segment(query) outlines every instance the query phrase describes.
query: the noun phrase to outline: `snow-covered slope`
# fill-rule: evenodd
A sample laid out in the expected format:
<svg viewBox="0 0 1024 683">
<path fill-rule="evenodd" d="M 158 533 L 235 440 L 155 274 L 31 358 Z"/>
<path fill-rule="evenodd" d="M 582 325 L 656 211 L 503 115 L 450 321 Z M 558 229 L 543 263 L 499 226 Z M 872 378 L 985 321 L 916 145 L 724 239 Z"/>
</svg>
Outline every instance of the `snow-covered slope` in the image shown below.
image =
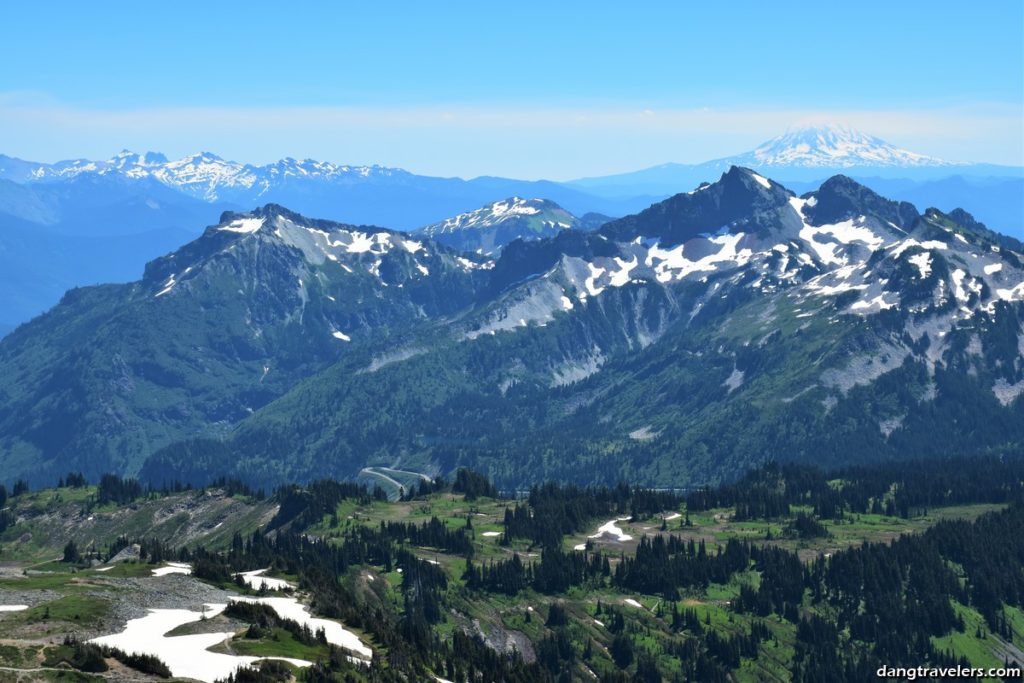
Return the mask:
<svg viewBox="0 0 1024 683">
<path fill-rule="evenodd" d="M 964 319 L 992 315 L 998 302 L 1024 302 L 1024 256 L 1005 244 L 1020 246 L 1012 239 L 1000 246 L 994 235 L 962 213 L 960 222 L 934 209 L 920 216 L 910 204 L 888 201 L 848 178 L 838 175 L 802 198 L 749 169 L 734 167 L 718 181 L 666 200 L 638 215 L 611 222 L 591 237 L 587 248 L 564 249 L 534 268 L 546 285 L 530 284 L 532 303 L 521 292 L 508 295 L 511 303 L 493 308 L 488 321 L 471 334 L 549 322 L 557 311 L 568 311 L 612 288 L 647 283 L 669 286 L 690 285 L 700 292 L 694 316 L 705 302 L 736 288 L 755 290 L 763 296 L 783 294 L 806 306 L 838 305 L 840 315 L 862 316 L 891 309 L 932 316 L 930 324 L 947 332 Z M 523 271 L 509 274 L 509 281 L 524 280 Z M 516 260 L 530 261 L 517 252 Z"/>
<path fill-rule="evenodd" d="M 526 199 L 518 197 L 512 197 L 505 200 L 495 202 L 474 211 L 464 213 L 422 229 L 425 234 L 442 234 L 491 227 L 497 224 L 527 216 L 533 217 L 542 215 L 546 212 L 561 212 L 564 221 L 551 221 L 559 228 L 571 228 L 577 222 L 575 218 L 552 202 L 541 199 Z"/>
<path fill-rule="evenodd" d="M 583 223 L 576 217 L 550 200 L 511 197 L 422 228 L 417 232 L 459 250 L 489 254 L 496 254 L 506 245 L 516 239 L 536 239 L 553 236 L 565 229 L 584 229 Z"/>
<path fill-rule="evenodd" d="M 347 281 L 371 278 L 375 286 L 386 288 L 390 286 L 404 287 L 442 271 L 467 273 L 492 267 L 494 263 L 482 258 L 468 258 L 455 254 L 428 241 L 414 239 L 405 233 L 369 226 L 354 226 L 306 218 L 272 203 L 248 214 L 226 213 L 218 225 L 208 227 L 202 237 L 171 255 L 148 263 L 144 280 L 156 289 L 155 298 L 177 293 L 184 284 L 195 278 L 205 279 L 207 270 L 227 258 L 237 262 L 240 253 L 260 255 L 269 250 L 302 254 L 300 259 L 294 259 L 292 268 L 299 299 L 305 299 L 307 286 L 315 281 L 320 291 L 330 283 L 341 287 L 340 293 L 348 287 Z M 265 273 L 255 264 L 247 276 L 259 284 Z"/>
<path fill-rule="evenodd" d="M 806 126 L 792 129 L 783 134 L 764 143 L 751 152 L 722 160 L 732 165 L 740 165 L 758 168 L 787 167 L 800 167 L 838 169 L 847 169 L 853 167 L 886 167 L 953 166 L 962 165 L 899 148 L 881 139 L 844 126 L 828 125 L 821 127 Z"/>
</svg>

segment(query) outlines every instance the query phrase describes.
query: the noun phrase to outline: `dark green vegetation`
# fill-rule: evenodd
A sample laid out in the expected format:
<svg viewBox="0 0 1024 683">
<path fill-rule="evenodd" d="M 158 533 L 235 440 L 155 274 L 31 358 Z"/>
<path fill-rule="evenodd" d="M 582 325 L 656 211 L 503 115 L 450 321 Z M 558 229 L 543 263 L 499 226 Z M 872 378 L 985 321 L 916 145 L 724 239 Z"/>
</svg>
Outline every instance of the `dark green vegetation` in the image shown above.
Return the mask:
<svg viewBox="0 0 1024 683">
<path fill-rule="evenodd" d="M 95 645 L 90 643 L 83 643 L 69 637 L 62 646 L 46 650 L 43 665 L 49 667 L 69 666 L 74 669 L 89 673 L 101 673 L 110 670 L 107 659 L 113 659 L 138 672 L 165 679 L 171 677 L 171 673 L 167 666 L 156 657 L 148 655 L 126 653 L 120 649 Z"/>
<path fill-rule="evenodd" d="M 225 543 L 236 533 L 248 533 L 266 523 L 276 513 L 277 505 L 262 494 L 236 482 L 222 481 L 207 489 L 145 489 L 135 480 L 104 474 L 97 485 L 89 485 L 81 474 L 76 473 L 61 479 L 61 485 L 54 489 L 31 490 L 23 483 L 10 493 L 0 484 L 0 550 L 5 558 L 21 561 L 43 562 L 58 557 L 80 565 L 99 552 L 115 553 L 125 548 L 129 538 L 144 538 L 177 547 L 188 546 L 201 540 L 205 543 Z"/>
<path fill-rule="evenodd" d="M 391 503 L 361 487 L 324 481 L 304 488 L 284 487 L 269 500 L 277 512 L 264 525 L 215 543 L 173 547 L 156 539 L 142 542 L 142 561 L 173 559 L 192 563 L 196 579 L 231 588 L 232 573 L 270 566 L 270 575 L 289 576 L 317 615 L 340 620 L 375 650 L 371 665 L 354 664 L 317 634 L 280 618 L 261 605 L 234 604 L 225 616 L 244 626 L 226 646 L 234 653 L 302 657 L 318 663 L 295 674 L 307 681 L 485 680 L 490 681 L 864 681 L 880 666 L 998 666 L 1024 663 L 1024 460 L 988 458 L 920 461 L 851 467 L 829 472 L 803 465 L 766 465 L 727 485 L 677 493 L 620 486 L 592 488 L 550 484 L 533 487 L 524 499 L 501 499 L 485 477 L 461 470 L 451 483 L 427 481 Z M 84 596 L 58 562 L 26 578 L 3 580 L 2 590 L 44 589 Z M 288 680 L 289 671 L 269 662 L 259 671 L 239 673 L 238 681 Z M 33 658 L 28 641 L 0 658 L 24 669 Z M 1 617 L 17 633 L 31 633 L 25 612 Z M 615 532 L 596 537 L 595 529 L 615 519 Z M 64 597 L 34 606 L 55 613 Z M 128 539 L 103 550 L 101 557 L 110 558 Z M 18 510 L 18 498 L 53 494 L 28 491 L 10 500 Z M 168 499 L 192 494 L 167 492 Z"/>
<path fill-rule="evenodd" d="M 396 498 L 417 474 L 449 476 L 462 466 L 482 471 L 505 492 L 547 480 L 610 485 L 622 480 L 655 487 L 692 487 L 721 481 L 769 459 L 831 467 L 896 459 L 1015 453 L 1024 443 L 1024 281 L 1019 242 L 993 233 L 964 212 L 915 211 L 838 175 L 802 198 L 748 170 L 733 167 L 716 182 L 588 232 L 563 228 L 552 238 L 511 242 L 494 261 L 379 228 L 360 228 L 307 219 L 272 205 L 248 214 L 232 214 L 175 254 L 153 261 L 140 283 L 73 290 L 58 307 L 0 341 L 0 471 L 9 483 L 20 476 L 44 485 L 71 467 L 94 479 L 108 470 L 158 486 L 179 481 L 199 486 L 225 475 L 266 487 L 327 477 L 383 486 Z"/>
<path fill-rule="evenodd" d="M 203 236 L 174 253 L 149 263 L 143 281 L 123 286 L 103 286 L 71 290 L 54 310 L 4 338 L 0 361 L 0 454 L 4 479 L 20 473 L 38 483 L 49 483 L 71 466 L 94 478 L 107 471 L 134 475 L 146 453 L 197 433 L 223 436 L 234 423 L 345 354 L 346 342 L 331 335 L 337 331 L 386 343 L 392 327 L 404 329 L 424 316 L 447 315 L 468 305 L 477 289 L 471 276 L 444 247 L 431 245 L 429 255 L 414 253 L 398 245 L 399 238 L 389 231 L 306 220 L 270 205 L 252 220 L 281 220 L 283 228 L 259 241 L 228 228 L 238 219 L 230 213 L 223 216 L 225 229 L 209 228 Z M 306 259 L 313 239 L 325 240 L 329 230 L 335 240 L 362 235 L 396 247 L 386 252 L 346 252 L 343 265 L 319 252 L 319 261 Z M 435 275 L 429 280 L 413 278 L 418 263 Z"/>
</svg>

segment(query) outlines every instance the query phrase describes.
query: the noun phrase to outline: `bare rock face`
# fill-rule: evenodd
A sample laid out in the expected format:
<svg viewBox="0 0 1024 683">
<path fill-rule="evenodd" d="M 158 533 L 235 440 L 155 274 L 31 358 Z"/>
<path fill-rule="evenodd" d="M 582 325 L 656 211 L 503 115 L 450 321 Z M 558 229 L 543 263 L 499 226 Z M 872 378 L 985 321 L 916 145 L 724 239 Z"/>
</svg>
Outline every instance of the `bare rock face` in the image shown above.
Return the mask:
<svg viewBox="0 0 1024 683">
<path fill-rule="evenodd" d="M 140 557 L 140 551 L 141 549 L 139 544 L 133 544 L 124 548 L 109 560 L 108 564 L 115 564 L 130 561 L 138 561 Z"/>
<path fill-rule="evenodd" d="M 532 663 L 536 661 L 536 655 L 531 642 L 527 636 L 519 631 L 507 629 L 498 624 L 489 624 L 489 630 L 486 634 L 479 621 L 474 619 L 472 623 L 472 629 L 467 629 L 467 633 L 481 637 L 490 649 L 506 655 L 517 651 L 527 663 Z"/>
</svg>

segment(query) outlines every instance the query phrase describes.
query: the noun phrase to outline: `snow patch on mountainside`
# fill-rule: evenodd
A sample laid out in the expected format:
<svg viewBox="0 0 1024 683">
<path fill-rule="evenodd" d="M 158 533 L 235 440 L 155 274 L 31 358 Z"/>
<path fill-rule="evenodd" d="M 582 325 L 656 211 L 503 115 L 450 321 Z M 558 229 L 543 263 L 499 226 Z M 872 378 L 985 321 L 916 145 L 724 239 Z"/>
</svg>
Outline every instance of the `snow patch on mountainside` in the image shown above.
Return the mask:
<svg viewBox="0 0 1024 683">
<path fill-rule="evenodd" d="M 265 222 L 265 218 L 242 218 L 233 221 L 227 225 L 219 228 L 219 230 L 247 234 L 259 231 Z"/>
<path fill-rule="evenodd" d="M 334 263 L 349 275 L 358 269 L 380 278 L 380 268 L 384 256 L 396 251 L 414 256 L 410 265 L 418 276 L 427 277 L 432 273 L 427 260 L 439 258 L 449 265 L 464 271 L 493 268 L 494 261 L 476 262 L 464 257 L 434 254 L 425 241 L 413 239 L 405 234 L 382 229 L 375 231 L 354 228 L 340 224 L 310 223 L 285 213 L 271 213 L 263 215 L 233 216 L 230 221 L 215 228 L 217 232 L 235 233 L 242 239 L 257 239 L 267 241 L 276 241 L 299 250 L 307 262 L 313 265 L 322 265 L 326 260 Z M 226 249 L 235 248 L 233 242 Z"/>
<path fill-rule="evenodd" d="M 509 200 L 501 202 L 494 203 L 491 208 L 492 217 L 499 218 L 508 215 L 530 215 L 540 213 L 541 209 L 527 200 L 522 199 L 518 197 L 514 197 Z"/>
<path fill-rule="evenodd" d="M 947 243 L 936 240 L 928 240 L 920 242 L 912 238 L 909 238 L 900 242 L 893 247 L 891 254 L 893 258 L 897 258 L 903 254 L 903 252 L 912 247 L 919 247 L 926 250 L 948 250 L 949 246 Z"/>
<path fill-rule="evenodd" d="M 655 271 L 657 280 L 663 283 L 682 279 L 694 272 L 708 272 L 717 270 L 720 264 L 728 263 L 735 266 L 745 265 L 754 253 L 749 249 L 740 249 L 739 245 L 744 237 L 744 232 L 734 234 L 727 234 L 710 237 L 700 241 L 696 240 L 663 250 L 656 244 L 649 249 L 645 263 Z M 687 258 L 688 246 L 692 252 L 701 241 L 718 247 L 717 251 L 704 255 L 694 260 Z"/>
<path fill-rule="evenodd" d="M 171 292 L 176 284 L 175 275 L 171 275 L 167 280 L 164 286 L 155 296 L 155 298 L 163 296 Z"/>
<path fill-rule="evenodd" d="M 1024 299 L 1024 281 L 1011 288 L 999 288 L 995 290 L 998 298 L 1007 301 L 1014 301 Z"/>
<path fill-rule="evenodd" d="M 875 297 L 869 300 L 860 300 L 853 303 L 849 308 L 853 311 L 859 311 L 867 313 L 872 313 L 892 308 L 898 305 L 898 295 L 891 292 L 886 292 Z"/>
<path fill-rule="evenodd" d="M 564 216 L 563 220 L 551 219 L 551 225 L 566 228 L 573 227 L 576 221 L 570 214 L 551 202 L 541 199 L 528 199 L 517 197 L 495 202 L 475 210 L 449 218 L 421 229 L 422 233 L 432 236 L 455 233 L 492 227 L 524 217 L 535 216 L 545 212 Z"/>
<path fill-rule="evenodd" d="M 841 245 L 862 244 L 869 250 L 876 250 L 884 244 L 885 238 L 878 234 L 867 225 L 865 216 L 836 223 L 817 226 L 810 225 L 804 216 L 804 209 L 810 201 L 794 197 L 789 199 L 789 204 L 802 222 L 798 235 L 813 251 L 821 262 L 827 265 L 845 265 L 849 260 L 846 256 L 837 254 L 837 250 Z"/>
<path fill-rule="evenodd" d="M 927 252 L 920 252 L 908 258 L 909 262 L 918 268 L 921 278 L 923 279 L 927 278 L 931 271 L 931 255 Z"/>
</svg>

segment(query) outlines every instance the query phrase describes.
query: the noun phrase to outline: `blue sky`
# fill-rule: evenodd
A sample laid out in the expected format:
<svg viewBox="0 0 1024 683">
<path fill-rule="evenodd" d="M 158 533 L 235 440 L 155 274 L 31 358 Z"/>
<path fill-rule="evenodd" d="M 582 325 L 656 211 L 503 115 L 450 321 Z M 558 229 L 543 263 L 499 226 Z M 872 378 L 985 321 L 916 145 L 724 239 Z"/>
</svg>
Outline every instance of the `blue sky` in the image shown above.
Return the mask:
<svg viewBox="0 0 1024 683">
<path fill-rule="evenodd" d="M 241 161 L 264 162 L 286 155 L 355 163 L 381 163 L 434 174 L 565 178 L 630 170 L 668 161 L 695 162 L 743 151 L 797 123 L 826 120 L 853 126 L 919 152 L 950 158 L 1020 165 L 1024 160 L 1024 2 L 991 0 L 980 3 L 922 2 L 543 3 L 539 2 L 207 3 L 7 3 L 0 52 L 0 152 L 44 161 L 76 156 L 107 157 L 123 147 L 160 150 L 174 157 L 204 148 Z"/>
</svg>

